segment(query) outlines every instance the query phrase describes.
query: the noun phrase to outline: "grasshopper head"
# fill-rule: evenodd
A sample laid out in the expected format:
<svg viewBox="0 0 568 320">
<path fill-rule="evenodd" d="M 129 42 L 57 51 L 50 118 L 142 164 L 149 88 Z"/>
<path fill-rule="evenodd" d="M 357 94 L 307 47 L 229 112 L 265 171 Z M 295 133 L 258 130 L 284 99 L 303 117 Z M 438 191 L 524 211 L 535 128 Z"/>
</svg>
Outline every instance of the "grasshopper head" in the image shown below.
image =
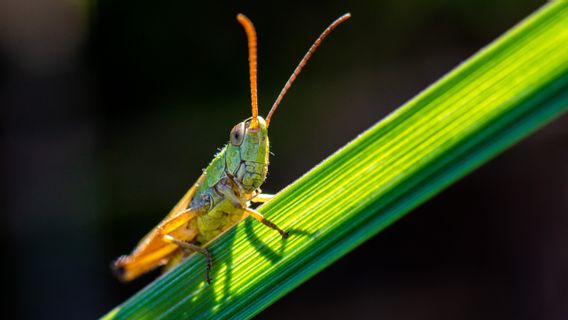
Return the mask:
<svg viewBox="0 0 568 320">
<path fill-rule="evenodd" d="M 267 174 L 269 150 L 269 142 L 267 132 L 272 116 L 286 93 L 308 60 L 324 38 L 337 26 L 350 17 L 349 12 L 336 20 L 321 34 L 303 58 L 281 91 L 265 119 L 258 115 L 257 78 L 257 38 L 254 26 L 248 18 L 241 14 L 237 15 L 237 20 L 243 27 L 247 36 L 249 53 L 249 69 L 251 96 L 252 117 L 238 124 L 230 131 L 230 142 L 227 147 L 226 165 L 229 173 L 233 175 L 243 188 L 250 192 L 258 189 L 265 179 Z"/>
<path fill-rule="evenodd" d="M 229 148 L 234 149 L 238 149 L 240 155 L 239 157 L 241 161 L 249 161 L 268 164 L 268 156 L 269 146 L 268 133 L 266 123 L 262 117 L 258 116 L 257 119 L 258 125 L 256 128 L 251 126 L 252 118 L 251 118 L 239 123 L 233 127 L 230 133 L 230 139 Z"/>
<path fill-rule="evenodd" d="M 269 142 L 266 121 L 259 115 L 256 119 L 256 127 L 252 117 L 235 125 L 230 133 L 230 139 L 227 148 L 227 153 L 226 162 L 228 170 L 242 186 L 248 191 L 252 191 L 258 188 L 265 180 L 268 168 L 269 156 Z"/>
</svg>

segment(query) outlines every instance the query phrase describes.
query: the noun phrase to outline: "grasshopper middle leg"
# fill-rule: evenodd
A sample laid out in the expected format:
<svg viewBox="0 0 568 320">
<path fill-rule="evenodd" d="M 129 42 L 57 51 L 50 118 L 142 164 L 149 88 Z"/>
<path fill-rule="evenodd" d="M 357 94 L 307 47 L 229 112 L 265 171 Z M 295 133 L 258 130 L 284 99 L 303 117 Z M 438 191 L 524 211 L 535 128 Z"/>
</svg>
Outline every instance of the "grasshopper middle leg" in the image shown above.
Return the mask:
<svg viewBox="0 0 568 320">
<path fill-rule="evenodd" d="M 184 249 L 188 249 L 197 252 L 205 256 L 207 262 L 206 273 L 206 280 L 208 284 L 211 284 L 211 280 L 210 275 L 212 268 L 212 256 L 209 251 L 205 248 L 201 247 L 198 245 L 176 239 L 170 235 L 164 236 L 164 240 L 175 244 Z"/>
</svg>

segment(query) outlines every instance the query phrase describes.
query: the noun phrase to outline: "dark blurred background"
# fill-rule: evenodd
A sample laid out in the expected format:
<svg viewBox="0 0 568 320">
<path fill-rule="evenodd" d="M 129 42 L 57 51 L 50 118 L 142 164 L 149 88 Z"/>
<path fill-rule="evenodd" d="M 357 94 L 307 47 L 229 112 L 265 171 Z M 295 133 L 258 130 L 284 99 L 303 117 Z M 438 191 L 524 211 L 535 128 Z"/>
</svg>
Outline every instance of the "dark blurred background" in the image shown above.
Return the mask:
<svg viewBox="0 0 568 320">
<path fill-rule="evenodd" d="M 323 4 L 290 2 L 256 4 L 164 1 L 1 0 L 0 5 L 0 95 L 2 184 L 0 233 L 2 250 L 4 316 L 20 319 L 86 319 L 99 317 L 154 279 L 156 272 L 130 284 L 121 284 L 110 275 L 109 261 L 126 252 L 171 208 L 225 142 L 233 125 L 250 115 L 246 39 L 234 16 L 241 11 L 253 19 L 259 35 L 259 88 L 261 111 L 264 115 L 284 83 L 313 40 L 334 19 L 349 10 L 354 16 L 326 40 L 282 103 L 270 128 L 274 155 L 265 189 L 275 193 L 545 3 L 535 0 L 327 1 Z M 261 319 L 375 318 L 380 319 L 568 319 L 568 116 L 564 116 L 460 181 L 260 314 Z"/>
</svg>

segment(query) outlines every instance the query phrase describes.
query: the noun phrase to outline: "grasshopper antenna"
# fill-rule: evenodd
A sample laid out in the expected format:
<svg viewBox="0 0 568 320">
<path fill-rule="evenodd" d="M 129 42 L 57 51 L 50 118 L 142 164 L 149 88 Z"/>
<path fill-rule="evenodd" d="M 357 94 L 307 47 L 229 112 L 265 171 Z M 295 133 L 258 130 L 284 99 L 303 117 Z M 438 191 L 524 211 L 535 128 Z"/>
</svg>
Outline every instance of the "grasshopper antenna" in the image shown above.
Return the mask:
<svg viewBox="0 0 568 320">
<path fill-rule="evenodd" d="M 286 83 L 273 105 L 266 118 L 266 126 L 268 127 L 272 116 L 280 103 L 282 99 L 289 89 L 307 62 L 322 42 L 332 30 L 336 28 L 337 26 L 351 17 L 351 13 L 346 13 L 337 19 L 323 31 L 323 32 L 316 40 L 302 59 Z"/>
<path fill-rule="evenodd" d="M 251 93 L 252 115 L 252 120 L 250 126 L 251 129 L 256 129 L 259 127 L 258 118 L 258 107 L 257 84 L 257 38 L 255 29 L 253 24 L 248 17 L 242 14 L 238 14 L 237 17 L 238 22 L 242 25 L 246 33 L 248 42 L 249 60 L 249 65 L 250 85 Z"/>
</svg>

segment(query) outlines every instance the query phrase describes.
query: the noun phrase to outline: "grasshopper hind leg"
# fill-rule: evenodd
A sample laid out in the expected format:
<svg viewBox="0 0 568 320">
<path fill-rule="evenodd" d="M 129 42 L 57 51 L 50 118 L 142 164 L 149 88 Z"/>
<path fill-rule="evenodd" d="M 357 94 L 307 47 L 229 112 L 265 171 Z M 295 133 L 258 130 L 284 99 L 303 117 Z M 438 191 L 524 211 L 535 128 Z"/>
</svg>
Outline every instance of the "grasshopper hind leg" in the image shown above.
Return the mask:
<svg viewBox="0 0 568 320">
<path fill-rule="evenodd" d="M 195 244 L 184 241 L 179 240 L 170 235 L 164 236 L 164 240 L 173 243 L 177 245 L 181 248 L 185 250 L 180 250 L 180 255 L 174 255 L 172 262 L 166 265 L 167 271 L 174 267 L 182 261 L 184 257 L 187 253 L 183 251 L 188 250 L 191 252 L 197 252 L 203 255 L 206 259 L 207 264 L 206 267 L 206 280 L 208 284 L 211 284 L 211 279 L 210 275 L 212 268 L 213 263 L 211 253 L 207 249 Z"/>
</svg>

